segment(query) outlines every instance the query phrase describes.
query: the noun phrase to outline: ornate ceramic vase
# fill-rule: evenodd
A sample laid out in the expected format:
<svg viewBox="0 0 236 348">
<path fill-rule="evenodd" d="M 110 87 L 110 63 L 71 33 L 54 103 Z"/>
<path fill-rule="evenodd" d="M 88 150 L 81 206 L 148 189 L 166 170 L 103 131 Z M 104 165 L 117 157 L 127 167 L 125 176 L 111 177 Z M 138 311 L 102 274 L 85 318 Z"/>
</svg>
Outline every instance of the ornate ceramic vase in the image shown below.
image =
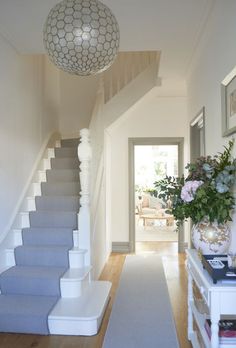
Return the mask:
<svg viewBox="0 0 236 348">
<path fill-rule="evenodd" d="M 227 224 L 219 224 L 216 222 L 209 222 L 208 220 L 204 220 L 194 225 L 192 229 L 192 241 L 196 249 L 200 251 L 203 255 L 212 254 L 222 254 L 226 252 L 229 246 L 230 242 L 230 230 Z"/>
</svg>

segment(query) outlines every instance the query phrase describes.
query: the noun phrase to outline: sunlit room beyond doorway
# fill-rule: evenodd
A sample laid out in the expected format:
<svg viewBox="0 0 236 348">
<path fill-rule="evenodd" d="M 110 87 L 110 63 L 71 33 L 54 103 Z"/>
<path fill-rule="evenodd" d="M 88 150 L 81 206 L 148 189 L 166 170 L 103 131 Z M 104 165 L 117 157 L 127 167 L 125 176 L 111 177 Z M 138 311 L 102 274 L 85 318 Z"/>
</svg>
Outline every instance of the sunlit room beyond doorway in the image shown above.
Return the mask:
<svg viewBox="0 0 236 348">
<path fill-rule="evenodd" d="M 153 242 L 153 247 L 156 242 L 178 242 L 178 235 L 174 218 L 171 212 L 171 202 L 168 200 L 164 200 L 159 197 L 158 184 L 157 184 L 167 176 L 178 176 L 178 145 L 136 145 L 134 149 L 135 179 L 135 234 L 136 246 L 141 243 L 148 243 L 150 249 Z"/>
</svg>

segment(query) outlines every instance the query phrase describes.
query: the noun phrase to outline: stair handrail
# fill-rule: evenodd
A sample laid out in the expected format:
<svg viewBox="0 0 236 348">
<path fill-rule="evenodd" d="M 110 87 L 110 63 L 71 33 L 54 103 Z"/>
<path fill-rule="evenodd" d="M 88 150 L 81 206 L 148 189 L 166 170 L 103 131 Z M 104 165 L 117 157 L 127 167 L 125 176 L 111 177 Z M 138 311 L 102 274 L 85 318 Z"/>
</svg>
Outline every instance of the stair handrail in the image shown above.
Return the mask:
<svg viewBox="0 0 236 348">
<path fill-rule="evenodd" d="M 78 215 L 79 242 L 80 248 L 88 250 L 85 256 L 85 265 L 90 267 L 91 263 L 91 240 L 90 211 L 90 177 L 91 175 L 90 168 L 92 156 L 92 151 L 90 141 L 90 133 L 89 129 L 85 128 L 80 131 L 80 143 L 78 146 L 78 156 L 80 163 L 80 189 L 81 187 L 80 196 L 80 209 Z"/>
</svg>

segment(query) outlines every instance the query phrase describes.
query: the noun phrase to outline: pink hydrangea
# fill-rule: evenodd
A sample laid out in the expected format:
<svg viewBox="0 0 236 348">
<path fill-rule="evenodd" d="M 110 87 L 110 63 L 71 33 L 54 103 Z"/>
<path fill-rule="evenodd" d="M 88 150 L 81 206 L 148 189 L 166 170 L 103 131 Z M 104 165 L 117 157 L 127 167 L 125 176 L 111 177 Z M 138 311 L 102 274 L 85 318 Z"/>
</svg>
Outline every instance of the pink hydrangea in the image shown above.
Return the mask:
<svg viewBox="0 0 236 348">
<path fill-rule="evenodd" d="M 187 181 L 183 187 L 182 186 L 181 195 L 181 199 L 185 202 L 191 202 L 194 198 L 195 193 L 198 188 L 203 184 L 203 181 L 199 181 L 195 180 L 196 181 Z"/>
</svg>

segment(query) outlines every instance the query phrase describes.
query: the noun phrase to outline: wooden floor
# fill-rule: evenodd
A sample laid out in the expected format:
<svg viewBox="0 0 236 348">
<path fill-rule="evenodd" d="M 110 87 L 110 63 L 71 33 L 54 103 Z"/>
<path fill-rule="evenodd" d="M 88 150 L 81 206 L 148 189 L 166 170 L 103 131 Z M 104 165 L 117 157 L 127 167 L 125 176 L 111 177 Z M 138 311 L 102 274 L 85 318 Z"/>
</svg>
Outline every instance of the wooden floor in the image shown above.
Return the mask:
<svg viewBox="0 0 236 348">
<path fill-rule="evenodd" d="M 10 334 L 0 334 L 0 348 L 101 348 L 111 310 L 112 305 L 125 258 L 125 254 L 112 254 L 104 268 L 100 278 L 102 280 L 108 280 L 112 282 L 111 299 L 108 306 L 99 334 L 93 337 L 49 336 L 30 335 Z M 177 254 L 177 243 L 173 242 L 141 242 L 136 244 L 136 253 L 149 252 L 155 251 L 162 256 L 172 306 L 180 345 L 180 348 L 192 348 L 191 344 L 187 341 L 187 307 L 186 303 L 187 299 L 187 278 L 184 263 L 185 259 L 184 254 Z"/>
</svg>

